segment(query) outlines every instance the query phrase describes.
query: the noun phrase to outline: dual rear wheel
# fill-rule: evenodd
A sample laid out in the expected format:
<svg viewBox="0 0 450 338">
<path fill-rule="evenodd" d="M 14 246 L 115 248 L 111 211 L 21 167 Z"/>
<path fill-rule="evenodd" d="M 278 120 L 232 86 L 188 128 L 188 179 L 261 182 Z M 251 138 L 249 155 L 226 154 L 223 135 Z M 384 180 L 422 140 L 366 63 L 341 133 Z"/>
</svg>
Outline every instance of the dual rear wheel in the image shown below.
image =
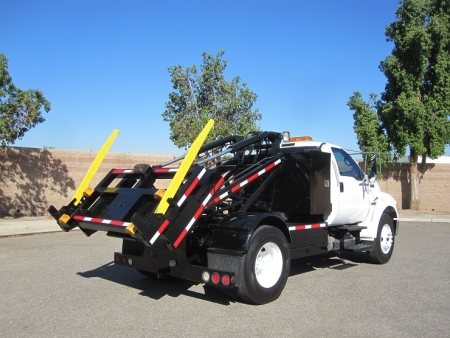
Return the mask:
<svg viewBox="0 0 450 338">
<path fill-rule="evenodd" d="M 265 225 L 258 228 L 253 235 L 251 241 L 249 250 L 244 259 L 241 285 L 238 290 L 239 297 L 248 302 L 258 304 L 263 304 L 271 302 L 277 299 L 280 295 L 287 281 L 289 275 L 290 265 L 290 253 L 288 244 L 285 236 L 280 230 L 272 226 Z"/>
</svg>

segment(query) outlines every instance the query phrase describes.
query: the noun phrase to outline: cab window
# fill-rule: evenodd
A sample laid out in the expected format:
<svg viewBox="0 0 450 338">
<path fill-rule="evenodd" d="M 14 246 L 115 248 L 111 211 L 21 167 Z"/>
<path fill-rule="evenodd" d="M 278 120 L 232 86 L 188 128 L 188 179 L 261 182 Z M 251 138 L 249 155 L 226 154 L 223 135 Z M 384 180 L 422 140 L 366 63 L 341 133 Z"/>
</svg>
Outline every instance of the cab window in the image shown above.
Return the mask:
<svg viewBox="0 0 450 338">
<path fill-rule="evenodd" d="M 344 151 L 344 150 L 332 147 L 332 150 L 337 162 L 337 165 L 341 176 L 346 176 L 355 178 L 357 180 L 361 180 L 364 178 L 364 174 L 360 168 L 350 155 Z"/>
</svg>

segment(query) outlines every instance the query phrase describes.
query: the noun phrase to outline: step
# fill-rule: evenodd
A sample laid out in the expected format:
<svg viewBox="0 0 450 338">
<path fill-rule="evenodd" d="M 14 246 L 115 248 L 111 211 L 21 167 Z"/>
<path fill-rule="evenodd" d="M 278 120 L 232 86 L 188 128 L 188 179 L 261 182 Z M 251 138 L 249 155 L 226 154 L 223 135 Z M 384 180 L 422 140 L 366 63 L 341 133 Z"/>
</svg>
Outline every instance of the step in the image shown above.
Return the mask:
<svg viewBox="0 0 450 338">
<path fill-rule="evenodd" d="M 359 244 L 352 246 L 345 247 L 344 250 L 353 251 L 372 251 L 373 249 L 373 244 L 359 243 L 361 244 Z"/>
<path fill-rule="evenodd" d="M 344 226 L 339 226 L 335 228 L 338 230 L 342 230 L 351 232 L 354 231 L 359 231 L 367 228 L 366 226 L 350 225 L 342 225 Z"/>
</svg>

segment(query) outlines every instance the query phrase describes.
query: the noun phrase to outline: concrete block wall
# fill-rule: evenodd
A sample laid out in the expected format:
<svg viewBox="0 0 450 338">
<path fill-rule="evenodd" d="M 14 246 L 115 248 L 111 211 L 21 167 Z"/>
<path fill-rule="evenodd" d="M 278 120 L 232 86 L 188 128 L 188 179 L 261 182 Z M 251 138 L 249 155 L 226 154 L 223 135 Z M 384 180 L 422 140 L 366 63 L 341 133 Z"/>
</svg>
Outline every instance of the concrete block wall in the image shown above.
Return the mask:
<svg viewBox="0 0 450 338">
<path fill-rule="evenodd" d="M 425 212 L 430 213 L 439 213 L 450 214 L 450 164 L 446 163 L 432 163 L 426 165 L 420 176 L 419 191 L 420 189 L 420 209 Z M 410 189 L 409 164 L 405 163 L 391 165 L 382 169 L 383 179 L 377 180 L 382 190 L 391 194 L 396 200 L 400 209 L 410 209 Z"/>
<path fill-rule="evenodd" d="M 69 202 L 97 153 L 90 151 L 76 151 L 49 149 L 9 147 L 0 150 L 0 216 L 30 216 L 47 215 L 46 208 L 52 204 L 58 209 Z M 428 164 L 426 169 L 422 174 L 420 182 L 421 208 L 425 212 L 450 213 L 450 164 Z M 383 179 L 378 180 L 382 190 L 387 192 L 394 196 L 400 209 L 409 209 L 409 198 L 410 194 L 408 168 L 408 164 L 396 164 L 382 169 Z M 176 156 L 120 153 L 109 153 L 94 178 L 91 186 L 95 187 L 98 183 L 110 169 L 131 169 L 136 164 L 143 163 L 155 165 L 172 159 Z M 156 183 L 157 188 L 167 188 L 169 180 L 161 180 Z"/>
<path fill-rule="evenodd" d="M 97 153 L 90 151 L 76 151 L 52 149 L 24 148 L 18 147 L 9 147 L 0 150 L 0 216 L 32 216 L 47 215 L 47 209 L 49 205 L 54 205 L 58 209 L 70 201 Z M 109 153 L 92 181 L 91 187 L 95 187 L 110 169 L 132 169 L 135 164 L 143 163 L 153 165 L 160 164 L 174 158 L 176 156 L 164 155 L 152 155 L 121 153 Z M 167 188 L 169 180 L 161 180 L 156 183 L 158 188 Z"/>
<path fill-rule="evenodd" d="M 427 164 L 428 170 L 423 173 L 420 183 L 420 187 L 421 209 L 438 213 L 450 213 L 450 164 Z"/>
</svg>

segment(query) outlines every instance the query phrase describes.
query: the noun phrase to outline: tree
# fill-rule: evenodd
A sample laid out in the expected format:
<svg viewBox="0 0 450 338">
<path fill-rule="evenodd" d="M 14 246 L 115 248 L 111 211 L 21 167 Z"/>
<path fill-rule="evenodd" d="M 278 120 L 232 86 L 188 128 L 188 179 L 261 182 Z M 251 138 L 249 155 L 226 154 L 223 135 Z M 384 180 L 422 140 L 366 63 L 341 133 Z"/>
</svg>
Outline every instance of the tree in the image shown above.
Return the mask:
<svg viewBox="0 0 450 338">
<path fill-rule="evenodd" d="M 171 131 L 170 138 L 174 144 L 180 148 L 190 146 L 210 118 L 215 120 L 214 128 L 208 136 L 207 142 L 228 135 L 245 135 L 252 131 L 260 130 L 256 124 L 262 118 L 257 109 L 251 110 L 258 96 L 250 90 L 245 83 L 241 83 L 240 77 L 235 77 L 229 82 L 225 81 L 224 72 L 228 62 L 223 59 L 224 51 L 219 51 L 215 57 L 205 52 L 203 54 L 203 63 L 200 67 L 200 75 L 195 65 L 185 69 L 179 65 L 168 68 L 173 86 L 174 92 L 169 93 L 169 101 L 165 103 L 166 109 L 162 115 L 164 120 L 169 122 Z"/>
<path fill-rule="evenodd" d="M 42 108 L 47 114 L 50 110 L 50 102 L 46 100 L 42 92 L 38 90 L 29 90 L 25 91 L 18 88 L 14 85 L 8 71 L 8 60 L 4 54 L 0 54 L 0 146 L 4 147 L 8 144 L 13 144 L 17 139 L 21 139 L 27 131 L 34 127 L 45 120 L 42 115 Z"/>
<path fill-rule="evenodd" d="M 360 92 L 354 92 L 347 104 L 354 112 L 353 116 L 354 120 L 354 130 L 357 136 L 359 149 L 366 153 L 377 153 L 381 158 L 381 162 L 384 166 L 388 161 L 392 159 L 391 152 L 391 148 L 387 137 L 384 130 L 381 126 L 381 122 L 377 114 L 377 105 L 379 101 L 376 94 L 372 93 L 368 102 L 364 101 Z"/>
<path fill-rule="evenodd" d="M 426 157 L 437 158 L 445 153 L 445 145 L 449 143 L 450 133 L 450 2 L 443 0 L 400 0 L 396 13 L 397 20 L 386 27 L 385 33 L 387 40 L 394 43 L 393 52 L 380 65 L 380 70 L 385 74 L 387 81 L 385 89 L 376 105 L 376 109 L 380 125 L 380 132 L 385 134 L 392 149 L 398 157 L 404 156 L 409 148 L 409 168 L 411 192 L 410 209 L 420 210 L 420 197 L 419 190 L 420 172 L 418 166 L 418 156 L 422 155 L 421 171 L 425 169 Z M 359 109 L 350 98 L 349 105 L 354 110 Z"/>
</svg>

